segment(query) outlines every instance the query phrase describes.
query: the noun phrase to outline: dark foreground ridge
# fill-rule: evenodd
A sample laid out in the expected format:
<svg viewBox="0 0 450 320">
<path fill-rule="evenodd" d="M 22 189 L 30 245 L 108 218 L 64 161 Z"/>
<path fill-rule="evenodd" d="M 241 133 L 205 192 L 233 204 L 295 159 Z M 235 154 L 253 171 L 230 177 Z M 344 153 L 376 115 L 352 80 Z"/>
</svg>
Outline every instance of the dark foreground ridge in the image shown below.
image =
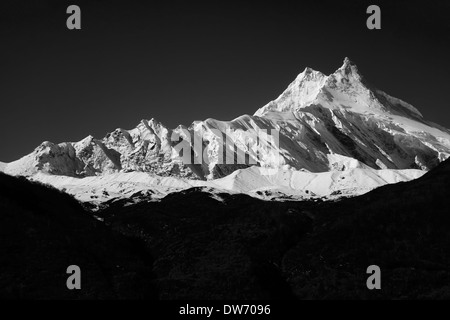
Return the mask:
<svg viewBox="0 0 450 320">
<path fill-rule="evenodd" d="M 0 175 L 0 232 L 2 252 L 0 270 L 0 297 L 121 298 L 152 298 L 153 285 L 157 286 L 157 299 L 322 299 L 345 298 L 372 299 L 419 299 L 450 298 L 450 217 L 448 213 L 448 200 L 450 196 L 450 162 L 446 161 L 416 181 L 384 186 L 365 195 L 336 202 L 266 202 L 244 195 L 210 194 L 195 188 L 170 195 L 159 202 L 142 202 L 125 206 L 118 203 L 96 214 L 104 219 L 105 223 L 92 219 L 72 198 L 57 191 L 4 175 Z M 65 268 L 71 264 L 80 265 L 84 279 L 84 289 L 77 294 L 65 289 Z M 366 285 L 368 265 L 378 265 L 381 269 L 381 290 L 368 290 Z"/>
<path fill-rule="evenodd" d="M 123 236 L 113 232 L 102 223 L 93 218 L 91 214 L 85 211 L 79 203 L 70 196 L 55 189 L 31 182 L 23 178 L 17 178 L 0 174 L 0 299 L 108 299 L 155 298 L 156 293 L 151 274 L 152 259 L 142 248 Z M 66 281 L 69 276 L 66 272 L 69 265 L 78 265 L 81 269 L 81 290 L 67 290 Z"/>
</svg>

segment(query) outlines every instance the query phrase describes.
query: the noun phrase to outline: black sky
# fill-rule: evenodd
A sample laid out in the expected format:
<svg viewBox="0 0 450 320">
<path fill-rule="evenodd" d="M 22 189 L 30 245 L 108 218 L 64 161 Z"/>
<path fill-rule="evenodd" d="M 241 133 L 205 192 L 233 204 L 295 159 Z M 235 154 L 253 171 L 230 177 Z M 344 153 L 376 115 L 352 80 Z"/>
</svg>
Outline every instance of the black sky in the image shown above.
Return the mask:
<svg viewBox="0 0 450 320">
<path fill-rule="evenodd" d="M 428 120 L 450 127 L 449 82 L 450 1 L 444 1 L 348 1 L 344 2 L 302 1 L 289 2 L 277 1 L 167 1 L 156 2 L 120 1 L 2 0 L 0 6 L 0 135 L 0 161 L 12 161 L 30 152 L 42 141 L 77 141 L 90 134 L 99 138 L 118 127 L 131 129 L 142 119 L 156 118 L 171 127 L 209 118 L 229 120 L 243 114 L 252 114 L 260 107 L 277 97 L 305 66 L 330 74 L 340 67 L 345 56 L 352 59 L 369 82 L 381 89 L 416 106 Z M 66 28 L 66 9 L 69 4 L 80 5 L 82 13 L 82 31 L 71 31 Z M 382 12 L 382 30 L 367 30 L 366 25 L 366 7 L 371 4 L 379 4 Z"/>
</svg>

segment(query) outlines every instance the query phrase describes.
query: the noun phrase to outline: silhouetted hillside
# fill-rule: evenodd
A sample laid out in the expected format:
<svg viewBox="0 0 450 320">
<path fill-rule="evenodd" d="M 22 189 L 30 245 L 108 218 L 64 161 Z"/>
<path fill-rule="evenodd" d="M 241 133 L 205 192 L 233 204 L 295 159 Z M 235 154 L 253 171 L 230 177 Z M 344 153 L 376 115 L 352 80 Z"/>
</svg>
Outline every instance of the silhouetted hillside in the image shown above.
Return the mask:
<svg viewBox="0 0 450 320">
<path fill-rule="evenodd" d="M 311 219 L 300 212 L 300 208 L 310 206 L 310 203 L 292 203 L 266 202 L 244 195 L 218 194 L 222 201 L 217 200 L 210 195 L 194 188 L 183 192 L 172 194 L 157 203 L 142 203 L 130 206 L 109 208 L 100 214 L 117 230 L 128 235 L 141 235 L 151 253 L 155 258 L 154 270 L 160 291 L 160 298 L 165 299 L 289 299 L 294 297 L 281 273 L 280 264 L 283 254 L 298 241 L 302 233 L 311 227 Z"/>
<path fill-rule="evenodd" d="M 116 206 L 102 212 L 103 217 L 116 229 L 128 235 L 138 235 L 146 242 L 149 252 L 155 256 L 155 271 L 162 298 L 300 298 L 304 299 L 355 298 L 367 299 L 380 298 L 450 298 L 450 217 L 448 207 L 450 196 L 450 162 L 447 161 L 416 181 L 385 186 L 362 196 L 335 202 L 265 202 L 242 195 L 220 194 L 221 200 L 194 189 L 168 196 L 158 203 L 141 203 L 124 207 Z M 366 286 L 367 267 L 374 264 L 382 268 L 382 290 L 369 291 Z"/>
<path fill-rule="evenodd" d="M 385 186 L 357 198 L 343 200 L 337 203 L 323 203 L 313 211 L 316 218 L 314 230 L 285 255 L 283 262 L 283 270 L 297 297 L 302 298 L 406 298 L 414 299 L 437 298 L 450 298 L 450 217 L 449 213 L 450 185 L 450 162 L 446 161 L 422 177 L 414 181 Z M 365 285 L 367 267 L 373 264 L 378 265 L 382 272 L 382 290 L 370 292 Z"/>
<path fill-rule="evenodd" d="M 155 297 L 154 287 L 151 281 L 151 271 L 152 259 L 138 246 L 123 237 L 110 231 L 100 222 L 94 219 L 89 213 L 85 212 L 79 203 L 71 197 L 54 189 L 30 182 L 23 178 L 15 178 L 0 173 L 0 298 L 38 298 L 47 299 L 146 298 Z M 66 281 L 69 276 L 66 272 L 68 265 L 78 265 L 81 269 L 81 290 L 67 290 Z"/>
<path fill-rule="evenodd" d="M 417 180 L 383 187 L 362 196 L 334 202 L 266 202 L 245 195 L 204 192 L 201 188 L 194 188 L 168 196 L 159 202 L 142 202 L 135 204 L 117 202 L 96 215 L 105 220 L 106 225 L 94 219 L 72 198 L 55 190 L 4 175 L 0 175 L 0 247 L 2 251 L 0 266 L 0 297 L 123 298 L 151 298 L 155 292 L 151 278 L 154 273 L 159 299 L 327 299 L 340 298 L 377 299 L 419 299 L 450 298 L 450 217 L 448 207 L 450 196 L 450 162 L 447 161 Z M 65 289 L 66 267 L 71 264 L 81 265 L 83 276 L 83 290 L 74 293 Z M 378 265 L 381 269 L 381 290 L 367 290 L 368 265 Z M 109 228 L 123 235 L 114 234 Z"/>
</svg>

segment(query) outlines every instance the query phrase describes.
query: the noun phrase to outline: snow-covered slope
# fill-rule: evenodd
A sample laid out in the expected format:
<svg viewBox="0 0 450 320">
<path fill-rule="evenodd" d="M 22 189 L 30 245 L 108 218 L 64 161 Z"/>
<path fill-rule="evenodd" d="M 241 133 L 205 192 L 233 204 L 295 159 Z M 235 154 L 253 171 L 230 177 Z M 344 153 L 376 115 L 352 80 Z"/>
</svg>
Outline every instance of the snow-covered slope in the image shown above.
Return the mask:
<svg viewBox="0 0 450 320">
<path fill-rule="evenodd" d="M 374 182 L 369 187 L 396 180 L 385 179 L 386 174 L 406 180 L 419 174 L 382 171 L 373 173 L 370 169 L 385 170 L 419 169 L 428 170 L 450 156 L 450 130 L 426 121 L 416 108 L 405 102 L 367 85 L 356 66 L 348 58 L 336 72 L 328 76 L 307 67 L 278 98 L 255 112 L 254 116 L 244 115 L 230 121 L 220 121 L 213 119 L 193 122 L 189 127 L 180 126 L 174 129 L 169 129 L 155 119 L 143 120 L 132 130 L 117 129 L 100 140 L 90 136 L 80 141 L 59 143 L 44 142 L 31 153 L 16 161 L 0 166 L 0 170 L 13 175 L 35 176 L 59 187 L 64 183 L 71 185 L 111 185 L 109 192 L 122 191 L 119 185 L 124 173 L 144 173 L 145 180 L 150 176 L 171 177 L 183 182 L 177 189 L 195 185 L 195 180 L 221 184 L 220 188 L 231 183 L 236 186 L 242 183 L 249 186 L 229 189 L 247 191 L 265 187 L 285 189 L 284 179 L 275 179 L 268 174 L 278 170 L 282 176 L 288 171 L 291 178 L 299 174 L 301 179 L 323 181 L 324 189 L 317 194 L 327 194 L 341 188 L 352 188 L 357 186 L 331 183 L 335 176 L 334 171 L 348 171 L 347 176 L 361 176 L 355 180 L 365 190 L 364 178 Z M 138 180 L 126 182 L 128 187 L 132 182 L 137 184 L 130 188 L 130 194 L 147 184 L 154 185 L 155 180 L 140 182 L 140 175 L 125 175 Z M 263 169 L 241 170 L 255 165 Z M 244 162 L 236 161 L 244 154 Z M 249 185 L 246 180 L 259 182 Z M 290 190 L 304 190 L 288 186 Z M 268 134 L 260 135 L 265 129 Z M 163 194 L 167 191 L 156 189 Z M 254 176 L 261 175 L 261 179 Z"/>
<path fill-rule="evenodd" d="M 223 178 L 205 181 L 171 177 L 163 177 L 148 173 L 141 172 L 117 173 L 92 177 L 78 178 L 63 176 L 56 176 L 43 173 L 39 173 L 31 177 L 32 180 L 51 185 L 72 195 L 81 201 L 99 205 L 111 200 L 131 198 L 137 195 L 149 201 L 158 200 L 173 192 L 177 192 L 194 187 L 204 187 L 203 191 L 213 194 L 222 192 L 235 193 L 245 193 L 258 198 L 267 199 L 284 200 L 288 199 L 299 200 L 314 198 L 325 198 L 330 199 L 339 197 L 360 195 L 385 184 L 407 181 L 420 177 L 425 171 L 412 169 L 406 170 L 377 170 L 359 165 L 343 170 L 333 170 L 329 172 L 316 173 L 294 170 L 274 170 L 255 166 L 244 169 L 240 169 Z"/>
<path fill-rule="evenodd" d="M 309 197 L 328 197 L 334 195 L 345 195 L 350 196 L 362 194 L 380 186 L 387 184 L 408 181 L 419 177 L 423 175 L 424 171 L 414 169 L 402 170 L 380 170 L 357 168 L 348 169 L 344 171 L 334 171 L 318 173 L 314 173 L 294 170 L 277 170 L 275 175 L 267 172 L 271 169 L 257 167 L 253 167 L 241 170 L 238 170 L 226 177 L 211 181 L 211 186 L 228 190 L 246 193 L 262 193 L 262 191 L 279 192 L 287 195 Z"/>
</svg>

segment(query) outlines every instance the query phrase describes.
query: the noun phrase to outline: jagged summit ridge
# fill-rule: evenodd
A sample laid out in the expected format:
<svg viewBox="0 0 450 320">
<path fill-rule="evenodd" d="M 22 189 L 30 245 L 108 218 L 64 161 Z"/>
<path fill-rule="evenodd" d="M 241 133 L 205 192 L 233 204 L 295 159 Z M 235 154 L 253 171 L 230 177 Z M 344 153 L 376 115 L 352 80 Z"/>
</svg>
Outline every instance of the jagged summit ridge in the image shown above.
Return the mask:
<svg viewBox="0 0 450 320">
<path fill-rule="evenodd" d="M 356 78 L 360 80 L 361 76 L 359 73 L 357 66 L 347 57 L 344 58 L 343 65 L 336 71 L 341 71 L 344 75 L 348 76 L 351 75 Z"/>
<path fill-rule="evenodd" d="M 415 108 L 399 99 L 393 98 L 382 91 L 375 88 L 370 88 L 365 83 L 362 76 L 357 67 L 350 59 L 346 57 L 343 62 L 342 66 L 333 73 L 327 76 L 319 71 L 316 71 L 308 67 L 301 73 L 297 77 L 279 97 L 258 110 L 254 116 L 264 116 L 271 112 L 297 112 L 303 108 L 307 107 L 314 104 L 333 109 L 353 108 L 353 111 L 360 113 L 369 113 L 374 111 L 378 113 L 389 113 L 407 115 L 411 117 L 422 117 L 421 113 Z"/>
</svg>

